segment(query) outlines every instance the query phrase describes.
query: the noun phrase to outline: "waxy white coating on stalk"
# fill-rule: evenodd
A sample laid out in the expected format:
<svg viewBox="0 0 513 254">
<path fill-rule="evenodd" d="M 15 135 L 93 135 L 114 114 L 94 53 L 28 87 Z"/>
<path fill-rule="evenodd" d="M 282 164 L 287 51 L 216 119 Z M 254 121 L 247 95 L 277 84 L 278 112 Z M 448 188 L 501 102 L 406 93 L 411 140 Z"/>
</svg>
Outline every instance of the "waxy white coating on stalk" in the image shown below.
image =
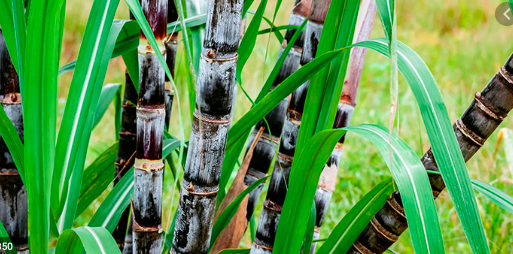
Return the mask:
<svg viewBox="0 0 513 254">
<path fill-rule="evenodd" d="M 236 92 L 235 79 L 243 4 L 243 0 L 210 0 L 208 5 L 206 29 L 197 80 L 197 88 L 196 109 L 194 114 L 187 158 L 177 214 L 173 243 L 172 253 L 176 254 L 187 253 L 201 254 L 208 253 L 218 190 L 228 131 L 230 126 Z"/>
</svg>

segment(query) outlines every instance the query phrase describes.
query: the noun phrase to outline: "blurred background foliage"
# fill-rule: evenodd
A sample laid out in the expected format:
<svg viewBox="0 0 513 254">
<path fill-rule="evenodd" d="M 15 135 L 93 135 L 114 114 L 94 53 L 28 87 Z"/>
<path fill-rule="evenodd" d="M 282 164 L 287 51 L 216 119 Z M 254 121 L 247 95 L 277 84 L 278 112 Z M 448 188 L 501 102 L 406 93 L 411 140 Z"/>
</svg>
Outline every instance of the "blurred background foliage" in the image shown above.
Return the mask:
<svg viewBox="0 0 513 254">
<path fill-rule="evenodd" d="M 512 28 L 500 25 L 494 17 L 495 9 L 502 1 L 480 0 L 457 1 L 432 0 L 428 1 L 397 1 L 398 38 L 418 53 L 430 68 L 439 85 L 452 121 L 456 120 L 469 105 L 476 91 L 480 91 L 513 51 L 513 46 L 510 33 Z M 335 225 L 352 206 L 370 189 L 390 174 L 376 148 L 356 135 L 348 135 L 340 165 L 337 186 L 321 232 L 321 238 L 327 237 Z M 369 50 L 363 72 L 357 106 L 351 124 L 372 123 L 388 126 L 389 114 L 389 60 Z M 491 184 L 513 196 L 513 172 L 508 170 L 507 158 L 513 157 L 513 151 L 500 144 L 495 154 L 499 133 L 494 133 L 486 144 L 467 165 L 471 177 Z M 420 156 L 428 149 L 429 144 L 413 94 L 404 80 L 399 78 L 399 107 L 396 131 Z M 266 34 L 260 36 L 242 75 L 242 87 L 254 99 L 262 87 L 276 60 L 280 44 L 273 35 Z M 513 253 L 513 217 L 478 193 L 478 202 L 492 253 Z M 61 65 L 76 59 L 86 23 L 93 0 L 69 0 L 67 5 L 64 38 Z M 471 253 L 470 249 L 448 193 L 444 192 L 436 201 L 447 253 Z M 94 131 L 88 153 L 88 164 L 115 141 L 114 110 L 112 105 Z M 177 57 L 176 82 L 182 105 L 186 136 L 188 138 L 190 124 L 188 102 L 187 77 L 182 43 Z M 174 179 L 167 177 L 165 181 L 163 227 L 168 228 L 177 204 L 179 192 L 173 186 Z M 111 60 L 105 83 L 124 83 L 124 65 L 121 58 Z M 73 72 L 61 76 L 59 80 L 59 116 L 61 118 Z M 252 106 L 239 87 L 234 114 L 235 122 Z M 294 0 L 283 0 L 275 24 L 286 25 Z M 392 248 L 400 253 L 414 253 L 407 231 Z M 88 222 L 100 202 L 94 202 L 90 209 L 83 213 L 77 221 L 79 226 Z M 175 104 L 169 133 L 178 135 L 178 111 Z M 128 9 L 122 0 L 115 18 L 128 19 Z M 371 38 L 382 37 L 383 32 L 377 16 Z M 272 18 L 276 0 L 269 0 L 264 16 Z M 250 247 L 249 229 L 242 243 L 242 247 Z M 513 118 L 506 119 L 501 127 L 513 128 Z M 257 207 L 255 215 L 257 219 L 262 207 Z M 263 21 L 261 29 L 269 27 Z M 503 139 L 508 144 L 513 139 Z M 265 198 L 265 189 L 260 200 Z M 252 8 L 256 9 L 257 0 Z"/>
</svg>

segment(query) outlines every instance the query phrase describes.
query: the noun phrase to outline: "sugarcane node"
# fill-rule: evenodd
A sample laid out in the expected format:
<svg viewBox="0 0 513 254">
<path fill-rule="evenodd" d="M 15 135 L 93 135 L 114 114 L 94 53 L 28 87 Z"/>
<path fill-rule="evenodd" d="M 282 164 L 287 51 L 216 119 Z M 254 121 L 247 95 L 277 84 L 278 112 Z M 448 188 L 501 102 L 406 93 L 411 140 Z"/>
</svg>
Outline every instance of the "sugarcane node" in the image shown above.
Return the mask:
<svg viewBox="0 0 513 254">
<path fill-rule="evenodd" d="M 510 85 L 513 85 L 513 74 L 512 74 L 509 72 L 503 67 L 501 67 L 498 72 Z"/>
<path fill-rule="evenodd" d="M 134 233 L 135 232 L 155 232 L 160 233 L 162 229 L 158 226 L 152 226 L 148 227 L 139 225 L 135 219 L 133 221 L 133 225 L 132 225 Z"/>
<path fill-rule="evenodd" d="M 460 130 L 461 133 L 474 142 L 474 143 L 480 147 L 482 147 L 483 146 L 486 139 L 484 139 L 476 134 L 471 130 L 462 122 L 461 118 L 460 117 L 455 123 L 458 130 Z"/>
<path fill-rule="evenodd" d="M 187 191 L 189 191 L 190 192 L 195 190 L 194 185 L 191 183 L 190 182 L 187 186 Z"/>
<path fill-rule="evenodd" d="M 481 92 L 476 92 L 475 95 L 475 99 L 477 103 L 478 108 L 491 117 L 497 120 L 503 121 L 507 115 L 507 113 L 506 113 L 501 110 L 497 108 L 487 101 L 482 97 Z"/>
<path fill-rule="evenodd" d="M 215 53 L 214 53 L 213 49 L 208 49 L 206 54 L 207 54 L 206 56 L 211 59 L 215 57 Z"/>
<path fill-rule="evenodd" d="M 125 131 L 120 131 L 119 133 L 120 137 L 121 135 L 126 136 L 136 136 L 136 134 L 131 132 Z"/>
<path fill-rule="evenodd" d="M 195 189 L 192 183 L 189 183 L 186 188 L 183 186 L 181 187 L 184 192 L 188 195 L 197 196 L 217 196 L 218 192 L 218 190 L 203 192 L 194 192 Z"/>
<path fill-rule="evenodd" d="M 406 219 L 406 217 L 404 209 L 396 200 L 395 197 L 394 199 L 392 194 L 387 200 L 386 202 L 388 203 L 391 208 L 399 214 L 405 219 Z"/>
<path fill-rule="evenodd" d="M 208 55 L 201 54 L 200 56 L 201 58 L 209 63 L 218 62 L 223 62 L 236 61 L 238 58 L 238 54 L 236 54 L 232 57 L 226 58 L 215 58 L 216 54 L 212 49 L 208 49 L 206 53 Z"/>
<path fill-rule="evenodd" d="M 160 160 L 154 160 L 140 159 L 136 158 L 135 160 L 134 167 L 135 169 L 140 170 L 147 171 L 145 172 L 152 171 L 159 171 L 163 170 L 165 166 L 164 165 L 163 161 L 159 159 Z"/>
<path fill-rule="evenodd" d="M 357 240 L 353 243 L 352 247 L 360 253 L 363 254 L 375 254 L 375 253 L 371 251 Z"/>
<path fill-rule="evenodd" d="M 373 216 L 370 222 L 370 223 L 375 230 L 384 237 L 393 242 L 395 242 L 397 241 L 399 236 L 389 231 L 379 223 L 379 222 L 376 218 L 376 216 Z"/>
<path fill-rule="evenodd" d="M 253 242 L 253 243 L 263 249 L 269 250 L 273 250 L 273 247 L 265 245 L 259 244 L 257 242 Z"/>
<path fill-rule="evenodd" d="M 343 143 L 341 142 L 337 142 L 337 144 L 335 146 L 334 150 L 341 151 L 343 148 Z"/>
<path fill-rule="evenodd" d="M 276 211 L 280 213 L 281 213 L 283 207 L 280 205 L 279 205 L 268 199 L 266 199 L 263 205 L 265 207 L 271 210 Z"/>
<path fill-rule="evenodd" d="M 315 226 L 314 231 L 315 232 L 320 233 L 320 227 L 319 226 Z"/>
<path fill-rule="evenodd" d="M 201 116 L 197 114 L 199 113 L 195 110 L 193 114 L 193 117 L 203 122 L 203 121 L 206 122 L 220 124 L 227 124 L 231 123 L 231 118 L 223 119 L 222 120 L 210 118 L 204 117 L 207 116 L 206 114 L 202 113 Z"/>
<path fill-rule="evenodd" d="M 291 162 L 292 162 L 294 157 L 292 156 L 287 155 L 282 153 L 278 153 L 278 157 L 286 161 Z"/>
<path fill-rule="evenodd" d="M 142 55 L 150 54 L 155 55 L 157 55 L 156 54 L 153 48 L 149 44 L 147 45 L 139 45 L 138 48 L 138 53 Z M 162 54 L 165 54 L 166 50 L 165 47 L 161 46 L 159 46 L 159 49 Z"/>
<path fill-rule="evenodd" d="M 19 176 L 19 172 L 16 169 L 13 169 L 9 170 L 0 172 L 0 176 Z"/>
<path fill-rule="evenodd" d="M 7 93 L 9 94 L 5 94 L 1 102 L 3 104 L 21 104 L 21 100 L 19 100 L 17 99 L 21 97 L 20 93 Z"/>
<path fill-rule="evenodd" d="M 297 111 L 292 109 L 288 109 L 288 111 L 289 117 L 292 123 L 299 125 L 301 124 L 302 115 L 303 114 Z"/>
</svg>

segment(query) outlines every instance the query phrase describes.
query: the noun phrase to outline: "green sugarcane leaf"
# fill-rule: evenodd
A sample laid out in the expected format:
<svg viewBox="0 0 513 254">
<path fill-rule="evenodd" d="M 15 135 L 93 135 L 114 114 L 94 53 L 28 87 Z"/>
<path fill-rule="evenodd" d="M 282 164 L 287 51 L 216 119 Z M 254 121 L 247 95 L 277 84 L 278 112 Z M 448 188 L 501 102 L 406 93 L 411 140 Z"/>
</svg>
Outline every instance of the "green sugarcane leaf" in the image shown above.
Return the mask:
<svg viewBox="0 0 513 254">
<path fill-rule="evenodd" d="M 86 253 L 93 254 L 108 254 L 121 253 L 117 244 L 109 231 L 102 227 L 80 227 L 73 229 L 69 229 L 63 232 L 59 238 L 55 249 L 55 253 L 63 254 L 74 253 L 81 253 L 83 247 Z"/>
<path fill-rule="evenodd" d="M 471 179 L 473 189 L 477 191 L 482 194 L 491 201 L 506 211 L 513 214 L 513 198 L 501 190 L 492 185 L 475 179 Z M 428 174 L 435 174 L 440 175 L 441 172 L 428 170 Z"/>
<path fill-rule="evenodd" d="M 255 0 L 245 0 L 243 6 L 243 13 L 242 17 L 245 17 L 248 12 L 249 8 L 250 8 L 254 1 Z"/>
<path fill-rule="evenodd" d="M 14 56 L 12 59 L 13 64 L 15 67 L 19 76 L 20 91 L 22 96 L 21 97 L 23 101 L 24 77 L 23 79 L 24 67 L 25 56 L 26 38 L 26 22 L 24 6 L 23 0 L 11 0 L 12 6 L 13 22 L 14 34 L 16 45 L 16 54 L 10 54 Z M 13 63 L 16 62 L 16 64 Z"/>
<path fill-rule="evenodd" d="M 269 31 L 272 31 L 279 42 L 281 45 L 283 42 L 284 38 L 282 34 L 279 31 L 278 27 L 275 26 L 273 21 L 270 20 L 264 16 L 263 19 L 271 28 L 269 28 Z M 283 27 L 287 27 L 290 25 L 284 25 L 286 26 L 281 26 Z M 282 28 L 285 29 L 290 29 L 288 28 Z M 257 33 L 260 34 L 260 31 Z M 276 3 L 279 4 L 281 3 Z M 292 29 L 294 29 L 293 27 Z M 279 9 L 279 6 L 278 7 Z"/>
<path fill-rule="evenodd" d="M 24 148 L 19 135 L 16 129 L 13 124 L 9 118 L 6 114 L 5 110 L 0 105 L 0 142 L 3 141 L 7 146 L 22 180 L 25 184 L 25 180 L 24 153 Z"/>
<path fill-rule="evenodd" d="M 139 26 L 136 21 L 128 20 L 120 20 L 116 22 L 125 22 L 124 26 L 122 31 L 118 33 L 117 38 L 116 44 L 113 52 L 111 58 L 114 58 L 126 54 L 127 52 L 134 51 L 134 49 L 137 54 L 137 47 L 139 42 L 139 38 L 140 32 Z M 59 76 L 67 72 L 74 70 L 76 66 L 76 59 L 66 64 L 59 68 Z M 138 79 L 136 79 L 132 76 L 132 79 L 137 81 L 134 84 L 138 83 Z M 128 70 L 130 74 L 133 75 L 130 68 Z M 114 31 L 109 32 L 114 34 Z M 134 69 L 138 71 L 138 68 Z"/>
<path fill-rule="evenodd" d="M 199 14 L 192 17 L 186 18 L 185 17 L 184 22 L 187 28 L 192 28 L 205 25 L 207 16 L 204 12 L 204 14 Z M 182 31 L 181 21 L 179 20 L 167 24 L 167 34 L 175 32 L 174 33 Z"/>
<path fill-rule="evenodd" d="M 434 156 L 457 212 L 472 249 L 474 253 L 489 253 L 489 249 L 484 231 L 484 229 L 471 183 L 459 146 L 442 97 L 435 80 L 429 69 L 419 55 L 399 40 L 397 46 L 398 68 L 408 83 L 416 98 L 432 148 Z M 390 57 L 389 43 L 384 37 L 355 44 L 354 46 L 362 46 L 372 49 L 385 56 Z"/>
<path fill-rule="evenodd" d="M 510 196 L 494 186 L 483 182 L 478 180 L 472 179 L 473 188 L 482 194 L 486 197 L 491 201 L 509 213 L 513 214 L 513 197 Z"/>
<path fill-rule="evenodd" d="M 335 119 L 335 115 L 330 115 L 330 110 L 336 109 L 338 104 L 343 82 L 338 83 L 339 76 L 344 79 L 348 63 L 350 50 L 342 54 L 311 78 L 305 103 L 306 107 L 304 109 L 296 146 L 296 150 L 301 150 L 303 147 L 314 134 L 325 129 L 331 128 Z M 358 14 L 358 9 L 360 1 L 345 0 L 332 2 L 327 15 L 325 24 L 333 25 L 336 32 L 334 34 L 332 29 L 323 29 L 317 51 L 316 56 L 322 55 L 326 52 L 350 46 L 352 42 Z"/>
<path fill-rule="evenodd" d="M 402 200 L 416 253 L 444 253 L 441 231 L 427 174 L 420 160 L 409 146 L 395 134 L 389 139 L 388 130 L 383 127 L 374 125 L 361 125 L 348 127 L 338 130 L 325 130 L 313 136 L 309 141 L 305 149 L 300 150 L 293 163 L 290 175 L 288 194 L 284 204 L 273 250 L 274 253 L 282 253 L 286 250 L 293 252 L 300 251 L 302 238 L 306 229 L 311 203 L 314 199 L 318 181 L 323 168 L 338 140 L 347 131 L 351 131 L 362 136 L 372 142 L 380 152 L 393 175 L 398 187 L 402 194 Z M 389 160 L 391 154 L 393 162 Z M 292 235 L 288 232 L 297 232 Z"/>
<path fill-rule="evenodd" d="M 377 8 L 384 32 L 387 39 L 390 40 L 390 39 L 392 35 L 393 22 L 394 10 L 394 3 L 391 2 L 394 0 L 376 0 L 376 2 Z"/>
<path fill-rule="evenodd" d="M 228 155 L 233 152 L 234 146 L 239 140 L 242 137 L 261 119 L 285 98 L 317 72 L 328 64 L 335 58 L 348 49 L 341 49 L 329 52 L 328 52 L 318 57 L 309 63 L 299 69 L 285 80 L 259 102 L 254 105 L 252 109 L 245 114 L 242 118 L 233 125 L 229 131 L 227 146 L 226 150 Z"/>
<path fill-rule="evenodd" d="M 116 95 L 119 91 L 121 87 L 121 84 L 117 83 L 113 83 L 109 84 L 104 85 L 102 89 L 98 103 L 93 125 L 93 129 L 97 126 L 100 121 L 107 110 L 110 104 L 113 100 Z"/>
<path fill-rule="evenodd" d="M 66 105 L 57 140 L 54 172 L 52 180 L 51 199 L 51 205 L 55 218 L 59 218 L 67 199 L 69 180 L 74 169 L 78 157 L 85 157 L 86 150 L 80 147 L 89 144 L 89 139 L 91 127 L 88 122 L 91 106 L 93 108 L 91 121 L 94 121 L 94 115 L 107 69 L 108 63 L 113 52 L 115 43 L 125 21 L 118 21 L 113 25 L 114 16 L 120 0 L 101 1 L 97 0 L 93 4 L 80 49 L 77 61 L 77 69 L 74 73 Z M 83 165 L 78 165 L 77 170 L 83 170 Z M 58 231 L 62 232 L 64 228 L 60 227 Z M 111 35 L 110 30 L 115 30 Z M 69 218 L 74 219 L 74 215 Z"/>
<path fill-rule="evenodd" d="M 50 194 L 55 154 L 55 146 L 57 123 L 57 81 L 58 67 L 60 56 L 65 4 L 65 0 L 56 0 L 52 1 L 32 1 L 27 26 L 27 35 L 25 53 L 25 63 L 30 63 L 31 71 L 24 72 L 24 97 L 23 101 L 25 153 L 25 183 L 27 190 L 29 215 L 28 213 L 28 226 L 30 230 L 29 244 L 32 252 L 46 254 L 48 250 L 50 219 Z"/>
<path fill-rule="evenodd" d="M 18 60 L 17 51 L 18 53 L 17 46 L 17 41 L 13 15 L 16 11 L 13 12 L 13 5 L 12 0 L 0 0 L 0 26 L 3 34 L 5 38 L 6 45 L 8 49 L 9 54 L 11 57 L 14 66 L 17 71 Z"/>
<path fill-rule="evenodd" d="M 123 213 L 130 203 L 131 197 L 133 193 L 134 183 L 134 171 L 133 166 L 119 182 L 115 185 L 113 189 L 109 194 L 95 213 L 88 224 L 88 226 L 93 227 L 101 227 L 107 229 L 111 233 L 113 232 L 121 217 Z"/>
<path fill-rule="evenodd" d="M 212 234 L 210 244 L 210 249 L 212 248 L 223 230 L 227 227 L 233 217 L 236 213 L 241 203 L 247 195 L 267 179 L 271 176 L 266 176 L 256 181 L 239 194 L 226 208 L 221 214 L 216 221 L 212 229 Z"/>
<path fill-rule="evenodd" d="M 6 251 L 4 252 L 7 254 L 17 254 L 17 253 L 16 249 L 12 248 L 13 249 L 2 249 L 2 245 L 9 245 L 14 246 L 5 228 L 2 223 L 1 221 L 0 223 L 0 240 L 1 238 L 0 245 L 0 250 Z"/>
<path fill-rule="evenodd" d="M 302 253 L 311 253 L 311 251 L 313 240 L 314 233 L 316 220 L 316 209 L 315 202 L 316 201 L 312 202 L 312 206 L 310 214 L 308 221 L 307 228 L 305 232 L 303 243 Z"/>
<path fill-rule="evenodd" d="M 255 242 L 254 241 L 256 234 L 257 226 L 256 221 L 254 213 L 251 217 L 250 222 L 249 220 L 250 232 L 251 242 Z"/>
<path fill-rule="evenodd" d="M 251 249 L 224 249 L 226 250 L 222 250 L 222 251 L 218 253 L 220 254 L 249 254 Z"/>
<path fill-rule="evenodd" d="M 137 49 L 129 51 L 128 52 L 122 55 L 123 60 L 125 64 L 126 68 L 136 92 L 138 93 L 139 75 L 139 70 L 138 53 Z M 131 102 L 136 106 L 137 102 Z"/>
<path fill-rule="evenodd" d="M 255 46 L 259 28 L 264 14 L 265 8 L 267 4 L 267 0 L 261 0 L 260 4 L 247 29 L 241 41 L 240 45 L 238 49 L 238 56 L 236 72 L 236 79 L 238 83 L 241 83 L 241 73 Z"/>
<path fill-rule="evenodd" d="M 346 253 L 358 237 L 368 224 L 372 218 L 383 206 L 388 198 L 392 193 L 394 191 L 392 178 L 388 177 L 380 183 L 364 196 L 343 218 L 335 227 L 323 245 L 318 249 L 317 254 L 327 254 Z"/>
<path fill-rule="evenodd" d="M 77 210 L 75 217 L 77 217 L 85 211 L 90 204 L 104 192 L 113 180 L 115 176 L 115 166 L 114 168 L 118 150 L 118 143 L 115 143 L 110 147 L 99 155 L 84 171 L 78 203 Z"/>
</svg>

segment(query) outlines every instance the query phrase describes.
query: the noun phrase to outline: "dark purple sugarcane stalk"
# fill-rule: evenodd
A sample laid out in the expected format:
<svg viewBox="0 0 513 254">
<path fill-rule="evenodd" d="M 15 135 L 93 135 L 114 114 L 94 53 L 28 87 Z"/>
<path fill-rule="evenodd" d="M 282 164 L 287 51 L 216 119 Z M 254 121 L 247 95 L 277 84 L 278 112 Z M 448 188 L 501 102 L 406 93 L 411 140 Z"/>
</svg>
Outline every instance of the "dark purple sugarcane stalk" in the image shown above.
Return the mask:
<svg viewBox="0 0 513 254">
<path fill-rule="evenodd" d="M 141 33 L 141 44 L 138 49 L 139 67 L 139 93 L 137 109 L 137 126 L 136 153 L 134 167 L 134 190 L 132 206 L 133 220 L 133 252 L 139 254 L 146 253 L 160 253 L 162 248 L 162 190 L 164 166 L 162 155 L 162 149 L 165 115 L 165 72 L 155 53 L 158 49 L 165 55 L 165 50 L 163 41 L 166 36 L 167 12 L 168 0 L 143 0 L 141 4 L 144 14 L 160 47 L 156 50 L 150 46 L 143 33 Z"/>
<path fill-rule="evenodd" d="M 362 47 L 356 47 L 351 50 L 350 56 L 349 71 L 345 80 L 337 110 L 337 113 L 333 127 L 335 129 L 349 126 L 356 104 L 356 100 L 367 49 Z M 335 189 L 342 147 L 345 139 L 345 134 L 337 144 L 326 164 L 321 175 L 315 197 L 316 213 L 316 223 L 314 233 L 314 239 L 319 239 L 320 233 L 320 228 L 327 212 L 332 195 Z M 374 0 L 362 0 L 359 11 L 353 43 L 369 40 L 376 14 L 376 4 Z M 312 243 L 311 253 L 313 254 L 317 243 Z"/>
<path fill-rule="evenodd" d="M 172 250 L 173 254 L 192 253 L 199 254 L 208 253 L 221 172 L 227 137 L 228 130 L 231 124 L 233 105 L 236 93 L 235 78 L 241 27 L 243 0 L 209 0 L 208 7 L 206 28 L 197 81 L 196 109 L 193 115 L 192 127 L 188 152 L 175 227 Z"/>
<path fill-rule="evenodd" d="M 27 193 L 12 157 L 3 139 L 0 136 L 0 220 L 6 230 L 18 253 L 29 254 L 28 235 L 28 214 Z M 23 143 L 24 135 L 22 108 L 20 90 L 19 79 L 8 52 L 2 31 L 0 29 L 0 103 L 7 116 L 12 122 Z"/>
<path fill-rule="evenodd" d="M 247 152 L 260 128 L 265 127 L 264 132 L 261 139 L 259 139 L 253 152 L 253 156 L 248 168 L 244 181 L 246 186 L 249 186 L 262 177 L 266 176 L 273 160 L 285 119 L 289 99 L 287 97 L 269 113 L 265 117 L 269 126 L 269 130 L 266 123 L 263 119 L 256 125 L 251 134 Z M 300 61 L 304 39 L 304 30 L 297 39 L 285 59 L 279 73 L 273 83 L 271 90 L 272 90 L 298 69 L 300 65 Z M 311 0 L 296 0 L 295 5 L 292 11 L 289 21 L 289 25 L 301 25 L 310 12 Z M 247 215 L 248 222 L 252 216 L 257 203 L 263 189 L 263 183 L 249 194 L 246 217 Z M 285 36 L 278 58 L 281 56 L 288 43 L 296 31 L 296 29 L 288 29 Z"/>
<path fill-rule="evenodd" d="M 177 40 L 178 36 L 178 32 L 173 31 L 168 34 L 164 42 L 166 50 L 166 63 L 170 71 L 173 79 L 175 76 L 175 71 L 176 55 L 178 46 L 178 42 Z M 166 111 L 165 122 L 168 130 L 170 126 L 170 121 L 174 96 L 174 91 L 171 80 L 170 81 L 166 74 L 165 81 L 165 97 Z M 178 16 L 177 9 L 175 5 L 174 0 L 168 0 L 168 10 L 167 19 L 168 23 L 173 22 L 178 20 Z"/>
<path fill-rule="evenodd" d="M 463 156 L 466 162 L 481 148 L 490 136 L 504 120 L 513 107 L 513 55 L 511 55 L 505 64 L 492 78 L 484 89 L 480 92 L 476 92 L 474 100 L 459 119 L 452 125 Z M 382 253 L 390 247 L 408 227 L 404 210 L 399 191 L 395 191 L 389 198 L 381 210 L 375 215 L 348 252 L 349 253 Z M 445 184 L 441 175 L 435 174 L 429 174 L 429 178 L 433 193 L 434 198 L 438 197 L 441 191 L 445 190 Z M 439 171 L 431 149 L 429 149 L 424 155 L 421 160 L 426 170 Z"/>
<path fill-rule="evenodd" d="M 255 238 L 251 250 L 250 254 L 272 253 L 278 223 L 287 191 L 288 180 L 294 154 L 306 97 L 309 82 L 307 82 L 294 91 L 289 102 L 281 135 L 281 139 L 278 154 L 271 178 L 267 195 L 262 210 Z M 331 0 L 313 0 L 306 27 L 304 38 L 303 50 L 300 61 L 300 65 L 305 65 L 314 59 L 316 54 L 317 48 Z"/>
</svg>

